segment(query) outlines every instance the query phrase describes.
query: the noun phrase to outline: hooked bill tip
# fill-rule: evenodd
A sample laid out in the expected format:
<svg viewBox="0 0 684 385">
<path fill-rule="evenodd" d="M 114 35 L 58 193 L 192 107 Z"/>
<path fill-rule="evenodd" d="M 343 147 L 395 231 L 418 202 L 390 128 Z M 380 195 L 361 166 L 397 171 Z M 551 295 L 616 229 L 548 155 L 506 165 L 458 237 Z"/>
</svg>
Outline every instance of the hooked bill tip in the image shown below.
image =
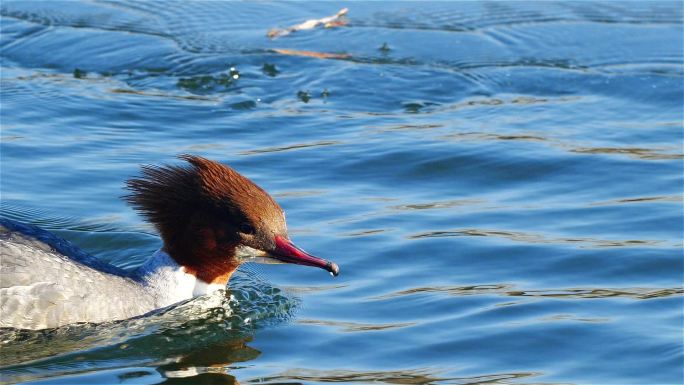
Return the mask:
<svg viewBox="0 0 684 385">
<path fill-rule="evenodd" d="M 339 268 L 337 264 L 333 262 L 328 262 L 327 266 L 326 267 L 327 269 L 333 277 L 335 277 L 339 275 Z"/>
</svg>

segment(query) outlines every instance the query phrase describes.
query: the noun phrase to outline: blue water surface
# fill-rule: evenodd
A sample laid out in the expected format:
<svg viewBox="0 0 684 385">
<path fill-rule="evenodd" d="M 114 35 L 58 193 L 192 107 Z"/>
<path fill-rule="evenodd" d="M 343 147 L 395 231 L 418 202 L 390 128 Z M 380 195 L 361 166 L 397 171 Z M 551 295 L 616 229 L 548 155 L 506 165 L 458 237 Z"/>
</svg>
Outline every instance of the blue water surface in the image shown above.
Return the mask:
<svg viewBox="0 0 684 385">
<path fill-rule="evenodd" d="M 101 259 L 127 269 L 137 267 L 161 244 L 153 229 L 119 199 L 126 179 L 139 173 L 139 164 L 179 163 L 178 153 L 198 154 L 231 165 L 269 191 L 286 210 L 292 239 L 310 252 L 338 262 L 342 272 L 335 280 L 320 270 L 294 266 L 249 266 L 229 287 L 240 305 L 188 320 L 169 315 L 117 325 L 69 327 L 43 332 L 4 331 L 1 352 L 0 382 L 55 384 L 318 384 L 330 382 L 404 384 L 677 384 L 684 382 L 683 316 L 684 48 L 682 2 L 300 2 L 4 1 L 0 5 L 2 216 L 50 229 Z M 270 40 L 266 32 L 334 14 L 348 6 L 347 26 L 299 31 Z"/>
</svg>

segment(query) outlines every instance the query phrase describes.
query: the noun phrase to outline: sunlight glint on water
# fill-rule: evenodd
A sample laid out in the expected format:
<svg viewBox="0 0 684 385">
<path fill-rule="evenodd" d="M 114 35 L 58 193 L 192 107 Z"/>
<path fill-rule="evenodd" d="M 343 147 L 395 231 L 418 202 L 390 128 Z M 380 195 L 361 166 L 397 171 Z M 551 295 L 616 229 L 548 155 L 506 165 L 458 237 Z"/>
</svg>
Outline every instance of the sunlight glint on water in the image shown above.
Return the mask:
<svg viewBox="0 0 684 385">
<path fill-rule="evenodd" d="M 1 2 L 1 12 L 2 216 L 47 228 L 102 259 L 127 269 L 138 266 L 161 245 L 155 231 L 120 200 L 124 180 L 138 172 L 140 164 L 176 163 L 175 155 L 190 152 L 228 163 L 269 191 L 286 210 L 291 237 L 308 251 L 339 263 L 341 274 L 334 279 L 316 269 L 279 265 L 246 266 L 218 301 L 197 314 L 182 312 L 198 300 L 142 318 L 106 325 L 81 325 L 40 332 L 2 330 L 0 381 L 54 384 L 260 383 L 517 384 L 678 384 L 683 382 L 682 190 L 684 185 L 682 7 L 680 2 L 395 2 L 312 3 L 158 2 Z M 277 39 L 267 39 L 267 31 L 335 14 L 343 6 L 349 7 L 348 26 L 296 32 Z"/>
</svg>

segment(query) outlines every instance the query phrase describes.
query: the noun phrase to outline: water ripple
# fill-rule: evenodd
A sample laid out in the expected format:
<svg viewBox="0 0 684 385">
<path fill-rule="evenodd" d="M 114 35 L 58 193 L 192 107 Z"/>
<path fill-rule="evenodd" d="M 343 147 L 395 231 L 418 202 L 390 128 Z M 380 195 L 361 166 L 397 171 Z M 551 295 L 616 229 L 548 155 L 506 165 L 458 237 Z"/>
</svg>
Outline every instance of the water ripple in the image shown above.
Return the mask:
<svg viewBox="0 0 684 385">
<path fill-rule="evenodd" d="M 646 197 L 626 198 L 607 201 L 598 202 L 590 203 L 589 206 L 603 206 L 623 204 L 634 204 L 656 202 L 680 203 L 680 204 L 684 202 L 684 196 L 671 195 L 667 196 L 656 196 Z"/>
<path fill-rule="evenodd" d="M 138 164 L 166 162 L 173 154 L 190 151 L 237 166 L 282 200 L 294 233 L 308 249 L 338 255 L 345 274 L 334 280 L 312 269 L 290 266 L 240 269 L 229 287 L 239 301 L 184 316 L 171 310 L 136 320 L 15 336 L 2 333 L 2 382 L 30 381 L 44 376 L 61 383 L 304 383 L 343 382 L 400 384 L 641 383 L 681 383 L 682 225 L 682 2 L 449 2 L 350 2 L 348 27 L 305 31 L 272 41 L 265 32 L 331 14 L 340 9 L 335 3 L 254 2 L 100 1 L 0 1 L 2 85 L 2 216 L 47 227 L 100 258 L 130 269 L 159 247 L 159 237 L 119 200 L 121 182 L 137 172 Z M 282 289 L 261 283 L 265 275 Z"/>
<path fill-rule="evenodd" d="M 296 150 L 313 147 L 329 146 L 341 144 L 343 142 L 337 141 L 318 141 L 314 142 L 306 143 L 301 143 L 293 144 L 285 146 L 269 147 L 240 152 L 239 155 L 255 155 L 267 153 L 280 152 L 287 151 Z"/>
<path fill-rule="evenodd" d="M 569 150 L 572 152 L 583 154 L 604 154 L 611 155 L 615 154 L 622 155 L 628 155 L 632 157 L 644 160 L 671 160 L 684 159 L 684 154 L 663 153 L 662 150 L 645 148 L 623 147 L 581 147 Z"/>
<path fill-rule="evenodd" d="M 422 203 L 406 204 L 391 206 L 386 207 L 391 210 L 405 211 L 420 210 L 443 209 L 447 208 L 451 208 L 461 206 L 468 206 L 481 204 L 485 202 L 484 200 L 476 199 L 458 199 L 454 200 L 442 201 Z"/>
<path fill-rule="evenodd" d="M 289 369 L 279 374 L 263 377 L 250 381 L 252 383 L 284 383 L 304 381 L 331 383 L 359 382 L 364 383 L 377 383 L 405 385 L 457 384 L 461 385 L 478 384 L 508 384 L 523 378 L 537 376 L 541 374 L 530 372 L 489 374 L 471 377 L 453 377 L 441 376 L 438 371 L 427 369 L 417 369 L 393 371 L 367 371 L 333 370 L 327 371 L 308 369 Z"/>
<path fill-rule="evenodd" d="M 373 297 L 369 300 L 383 300 L 425 293 L 436 293 L 454 296 L 491 295 L 518 297 L 528 297 L 568 299 L 597 299 L 619 297 L 641 300 L 679 296 L 684 294 L 684 287 L 662 288 L 580 288 L 558 289 L 518 290 L 513 290 L 514 285 L 504 284 L 493 284 L 489 285 L 457 286 L 418 287 Z"/>
<path fill-rule="evenodd" d="M 296 323 L 305 324 L 309 324 L 313 325 L 334 327 L 343 332 L 355 332 L 376 331 L 408 327 L 409 327 L 417 324 L 415 322 L 397 323 L 375 324 L 364 323 L 327 320 L 303 319 L 299 319 Z"/>
<path fill-rule="evenodd" d="M 435 238 L 444 237 L 487 237 L 502 238 L 518 242 L 533 244 L 574 244 L 581 248 L 597 248 L 620 247 L 652 247 L 661 245 L 665 242 L 661 240 L 613 240 L 589 238 L 553 238 L 538 234 L 531 233 L 500 230 L 474 229 L 460 229 L 456 230 L 448 230 L 424 232 L 407 236 L 410 239 Z"/>
<path fill-rule="evenodd" d="M 382 233 L 390 231 L 392 231 L 392 229 L 367 229 L 369 230 L 364 230 L 339 234 L 340 236 L 351 237 L 358 237 L 371 236 Z"/>
</svg>

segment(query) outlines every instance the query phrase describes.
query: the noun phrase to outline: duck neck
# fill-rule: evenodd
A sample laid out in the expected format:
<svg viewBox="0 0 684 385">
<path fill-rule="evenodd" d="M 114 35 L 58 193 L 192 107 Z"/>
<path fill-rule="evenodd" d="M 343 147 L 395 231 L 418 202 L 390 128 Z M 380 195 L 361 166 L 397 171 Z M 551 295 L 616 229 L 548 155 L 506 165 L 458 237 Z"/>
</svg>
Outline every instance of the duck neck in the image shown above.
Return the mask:
<svg viewBox="0 0 684 385">
<path fill-rule="evenodd" d="M 220 289 L 226 288 L 224 284 L 209 284 L 198 278 L 193 274 L 187 272 L 185 268 L 176 262 L 171 256 L 161 249 L 153 254 L 136 272 L 136 278 L 155 298 L 157 307 L 163 307 L 198 296 L 212 293 Z"/>
</svg>

